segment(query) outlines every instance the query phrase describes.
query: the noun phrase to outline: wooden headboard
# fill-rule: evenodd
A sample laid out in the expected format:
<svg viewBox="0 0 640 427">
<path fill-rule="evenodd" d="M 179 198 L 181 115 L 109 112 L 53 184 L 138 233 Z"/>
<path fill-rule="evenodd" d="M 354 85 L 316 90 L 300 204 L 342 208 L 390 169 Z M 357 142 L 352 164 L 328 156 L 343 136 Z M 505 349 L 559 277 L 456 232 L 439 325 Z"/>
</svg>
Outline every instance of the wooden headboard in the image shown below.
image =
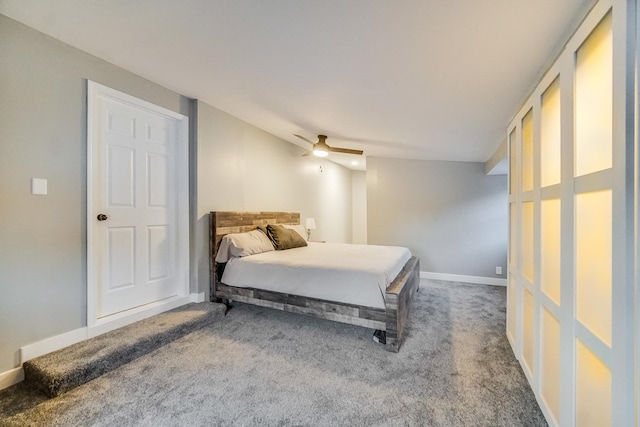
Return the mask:
<svg viewBox="0 0 640 427">
<path fill-rule="evenodd" d="M 300 224 L 300 212 L 247 212 L 225 211 L 210 211 L 210 285 L 211 299 L 213 299 L 215 286 L 221 274 L 215 263 L 215 259 L 217 251 L 223 236 L 227 234 L 247 232 L 255 229 L 258 225 L 277 224 L 288 224 L 295 225 Z"/>
</svg>

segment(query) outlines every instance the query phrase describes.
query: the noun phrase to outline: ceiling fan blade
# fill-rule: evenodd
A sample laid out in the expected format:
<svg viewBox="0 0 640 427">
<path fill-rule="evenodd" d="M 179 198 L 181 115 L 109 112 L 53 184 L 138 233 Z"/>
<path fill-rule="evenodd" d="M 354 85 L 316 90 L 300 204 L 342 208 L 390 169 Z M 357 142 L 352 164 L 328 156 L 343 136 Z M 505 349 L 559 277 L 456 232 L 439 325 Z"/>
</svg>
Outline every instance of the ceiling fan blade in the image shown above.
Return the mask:
<svg viewBox="0 0 640 427">
<path fill-rule="evenodd" d="M 364 151 L 360 150 L 346 149 L 344 148 L 330 147 L 330 151 L 332 152 L 341 153 L 358 155 L 362 155 Z"/>
<path fill-rule="evenodd" d="M 304 156 L 309 156 L 314 152 L 310 151 L 308 152 L 307 152 L 301 155 Z"/>
<path fill-rule="evenodd" d="M 315 143 L 304 137 L 300 135 L 296 134 L 293 135 L 309 143 L 314 144 L 315 144 Z"/>
</svg>

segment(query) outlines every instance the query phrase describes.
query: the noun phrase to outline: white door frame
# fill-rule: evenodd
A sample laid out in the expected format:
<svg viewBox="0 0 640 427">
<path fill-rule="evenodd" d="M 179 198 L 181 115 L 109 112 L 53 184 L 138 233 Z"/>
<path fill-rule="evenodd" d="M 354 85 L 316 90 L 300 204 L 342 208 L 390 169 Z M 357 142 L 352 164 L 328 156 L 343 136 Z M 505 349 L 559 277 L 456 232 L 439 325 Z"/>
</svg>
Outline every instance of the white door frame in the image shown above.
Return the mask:
<svg viewBox="0 0 640 427">
<path fill-rule="evenodd" d="M 189 295 L 189 142 L 189 120 L 186 116 L 88 80 L 87 85 L 87 226 L 87 319 L 88 337 L 92 337 L 199 299 L 196 294 Z M 93 165 L 94 145 L 98 143 L 98 127 L 95 123 L 97 111 L 97 103 L 100 98 L 107 98 L 176 120 L 178 125 L 178 140 L 176 165 L 178 169 L 178 182 L 176 182 L 178 235 L 176 252 L 179 256 L 179 268 L 182 277 L 178 278 L 181 282 L 179 295 L 127 311 L 98 319 L 97 315 L 98 293 L 98 285 L 95 279 L 96 268 L 93 256 L 95 248 L 91 238 L 96 225 L 93 188 Z"/>
</svg>

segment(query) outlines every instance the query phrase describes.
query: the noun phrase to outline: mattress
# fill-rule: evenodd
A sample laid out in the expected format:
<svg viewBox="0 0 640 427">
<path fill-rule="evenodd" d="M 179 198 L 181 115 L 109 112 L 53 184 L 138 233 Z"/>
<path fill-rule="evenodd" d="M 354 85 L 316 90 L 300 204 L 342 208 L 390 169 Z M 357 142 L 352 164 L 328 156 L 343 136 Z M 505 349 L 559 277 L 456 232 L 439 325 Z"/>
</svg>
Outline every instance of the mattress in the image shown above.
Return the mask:
<svg viewBox="0 0 640 427">
<path fill-rule="evenodd" d="M 226 265 L 221 282 L 230 286 L 253 288 L 369 307 L 385 308 L 385 290 L 400 272 L 411 256 L 409 249 L 403 247 L 309 242 L 307 247 L 267 252 L 231 259 Z"/>
</svg>

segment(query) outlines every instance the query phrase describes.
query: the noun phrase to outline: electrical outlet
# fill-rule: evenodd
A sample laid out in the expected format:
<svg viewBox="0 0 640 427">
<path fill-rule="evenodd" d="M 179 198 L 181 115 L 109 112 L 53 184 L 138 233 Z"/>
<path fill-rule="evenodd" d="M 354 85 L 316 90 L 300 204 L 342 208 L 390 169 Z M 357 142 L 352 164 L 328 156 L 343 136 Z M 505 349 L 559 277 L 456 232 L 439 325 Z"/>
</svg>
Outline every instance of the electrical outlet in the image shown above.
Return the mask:
<svg viewBox="0 0 640 427">
<path fill-rule="evenodd" d="M 496 266 L 495 273 L 496 271 L 496 275 L 501 275 L 502 273 L 502 267 L 500 266 Z"/>
</svg>

